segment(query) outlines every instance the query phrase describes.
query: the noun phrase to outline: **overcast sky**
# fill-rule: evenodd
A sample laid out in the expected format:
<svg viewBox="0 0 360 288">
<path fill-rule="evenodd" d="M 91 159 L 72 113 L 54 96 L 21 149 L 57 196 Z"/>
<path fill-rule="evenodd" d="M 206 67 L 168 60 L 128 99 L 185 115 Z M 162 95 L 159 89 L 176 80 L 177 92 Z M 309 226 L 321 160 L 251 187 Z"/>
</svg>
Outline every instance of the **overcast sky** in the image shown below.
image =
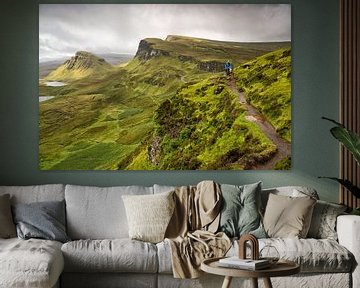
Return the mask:
<svg viewBox="0 0 360 288">
<path fill-rule="evenodd" d="M 140 40 L 146 38 L 158 38 L 165 39 L 167 35 L 182 35 L 217 40 L 243 42 L 276 41 L 291 41 L 291 4 L 272 4 L 266 5 L 252 4 L 248 5 L 242 4 L 110 4 L 39 4 L 39 62 L 73 56 L 76 51 L 83 50 L 95 53 L 118 53 L 135 54 Z"/>
</svg>

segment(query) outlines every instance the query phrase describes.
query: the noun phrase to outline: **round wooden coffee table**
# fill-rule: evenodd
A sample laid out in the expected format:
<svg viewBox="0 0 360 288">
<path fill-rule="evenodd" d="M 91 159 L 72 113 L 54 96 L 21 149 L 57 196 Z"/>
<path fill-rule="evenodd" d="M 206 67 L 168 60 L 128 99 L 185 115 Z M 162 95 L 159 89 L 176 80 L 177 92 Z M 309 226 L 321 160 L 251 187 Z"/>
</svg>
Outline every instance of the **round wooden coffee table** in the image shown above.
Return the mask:
<svg viewBox="0 0 360 288">
<path fill-rule="evenodd" d="M 300 272 L 300 266 L 294 262 L 286 260 L 280 260 L 269 268 L 258 270 L 248 270 L 232 268 L 225 267 L 219 266 L 218 260 L 222 258 L 212 258 L 203 261 L 201 265 L 201 270 L 211 274 L 221 275 L 225 277 L 222 288 L 229 288 L 233 277 L 252 278 L 253 288 L 258 288 L 258 278 L 263 278 L 264 282 L 266 288 L 272 288 L 270 277 L 289 276 Z"/>
</svg>

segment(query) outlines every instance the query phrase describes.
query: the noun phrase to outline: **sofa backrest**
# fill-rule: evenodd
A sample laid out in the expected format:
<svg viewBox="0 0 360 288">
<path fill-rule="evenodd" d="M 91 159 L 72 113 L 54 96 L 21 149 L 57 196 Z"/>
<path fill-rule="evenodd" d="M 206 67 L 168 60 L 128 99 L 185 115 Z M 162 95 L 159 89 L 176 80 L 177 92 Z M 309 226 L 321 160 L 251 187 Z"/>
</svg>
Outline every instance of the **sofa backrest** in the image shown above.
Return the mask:
<svg viewBox="0 0 360 288">
<path fill-rule="evenodd" d="M 126 186 L 104 187 L 70 185 L 56 184 L 48 184 L 44 185 L 24 186 L 0 186 L 0 195 L 10 194 L 12 204 L 37 202 L 46 201 L 60 201 L 65 199 L 66 203 L 67 233 L 71 239 L 105 239 L 128 238 L 128 227 L 125 208 L 122 199 L 122 195 L 144 195 L 161 193 L 173 190 L 174 186 L 153 185 L 153 187 L 135 186 Z M 289 186 L 263 189 L 261 196 L 262 208 L 264 212 L 268 199 L 270 193 L 287 196 L 298 197 L 302 197 L 308 195 L 313 197 L 319 199 L 317 192 L 311 188 L 299 186 Z"/>
<path fill-rule="evenodd" d="M 66 209 L 67 221 L 67 233 L 71 239 L 105 239 L 128 238 L 128 227 L 125 209 L 122 198 L 123 195 L 136 195 L 153 194 L 153 187 L 134 186 L 101 187 L 70 185 L 66 185 L 65 190 Z"/>
<path fill-rule="evenodd" d="M 11 204 L 23 203 L 27 203 L 47 201 L 59 201 L 64 200 L 65 196 L 65 185 L 61 184 L 44 184 L 46 185 L 23 186 L 0 186 L 0 195 L 10 194 L 11 198 Z"/>
<path fill-rule="evenodd" d="M 176 186 L 172 186 L 162 185 L 154 184 L 153 186 L 154 194 L 164 193 L 172 191 L 176 189 Z"/>
</svg>

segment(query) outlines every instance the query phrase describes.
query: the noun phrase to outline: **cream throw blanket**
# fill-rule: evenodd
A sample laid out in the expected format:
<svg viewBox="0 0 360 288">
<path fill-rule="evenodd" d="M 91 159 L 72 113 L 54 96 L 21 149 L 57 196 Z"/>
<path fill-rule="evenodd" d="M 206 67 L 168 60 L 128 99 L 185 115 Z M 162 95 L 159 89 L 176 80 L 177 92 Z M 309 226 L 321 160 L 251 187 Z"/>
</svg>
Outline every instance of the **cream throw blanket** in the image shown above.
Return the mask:
<svg viewBox="0 0 360 288">
<path fill-rule="evenodd" d="M 221 205 L 221 191 L 219 185 L 212 181 L 202 181 L 195 187 L 185 186 L 176 188 L 174 195 L 175 197 L 175 208 L 173 216 L 168 226 L 165 236 L 170 245 L 172 253 L 172 262 L 173 274 L 175 278 L 196 278 L 201 276 L 202 272 L 200 269 L 201 262 L 205 259 L 224 256 L 231 246 L 231 242 L 224 232 L 215 233 L 218 229 Z"/>
</svg>

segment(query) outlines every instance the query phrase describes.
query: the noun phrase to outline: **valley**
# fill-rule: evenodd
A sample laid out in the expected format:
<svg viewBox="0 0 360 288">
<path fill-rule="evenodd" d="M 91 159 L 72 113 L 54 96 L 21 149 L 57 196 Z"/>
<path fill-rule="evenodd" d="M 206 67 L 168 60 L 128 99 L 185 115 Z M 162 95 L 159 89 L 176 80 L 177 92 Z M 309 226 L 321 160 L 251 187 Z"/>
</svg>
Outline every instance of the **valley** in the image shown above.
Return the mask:
<svg viewBox="0 0 360 288">
<path fill-rule="evenodd" d="M 54 97 L 40 103 L 39 116 L 40 137 L 39 144 L 40 170 L 246 170 L 257 169 L 268 163 L 263 169 L 291 169 L 290 150 L 283 157 L 277 158 L 279 147 L 262 130 L 256 122 L 247 119 L 247 107 L 239 101 L 239 93 L 243 93 L 246 98 L 273 127 L 280 138 L 290 145 L 291 141 L 291 69 L 290 42 L 278 43 L 242 43 L 217 41 L 179 36 L 168 36 L 165 40 L 150 38 L 141 40 L 136 55 L 124 65 L 112 65 L 103 58 L 84 51 L 76 53 L 74 57 L 55 67 L 39 82 L 39 96 Z M 230 59 L 234 66 L 233 78 L 229 79 L 223 72 L 223 63 Z M 47 86 L 43 81 L 56 81 L 68 83 L 63 86 Z M 229 86 L 230 79 L 235 84 Z"/>
</svg>

